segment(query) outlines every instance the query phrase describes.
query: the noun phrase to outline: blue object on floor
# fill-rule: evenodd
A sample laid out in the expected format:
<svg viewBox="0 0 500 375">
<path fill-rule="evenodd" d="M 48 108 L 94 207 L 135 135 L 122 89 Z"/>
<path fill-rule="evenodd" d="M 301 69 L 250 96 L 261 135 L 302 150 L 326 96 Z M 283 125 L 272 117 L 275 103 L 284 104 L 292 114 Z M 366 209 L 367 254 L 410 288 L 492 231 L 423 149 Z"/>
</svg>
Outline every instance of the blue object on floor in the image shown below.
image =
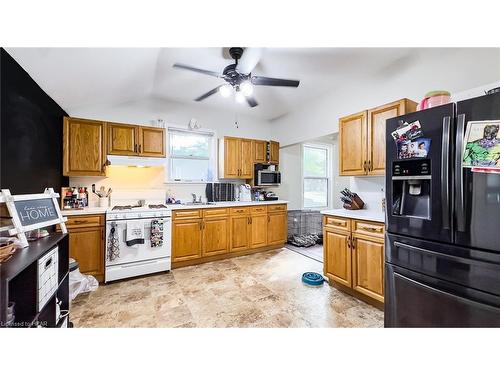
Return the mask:
<svg viewBox="0 0 500 375">
<path fill-rule="evenodd" d="M 323 276 L 318 273 L 312 272 L 307 272 L 302 275 L 302 282 L 308 285 L 314 286 L 318 286 L 322 285 L 325 280 Z"/>
</svg>

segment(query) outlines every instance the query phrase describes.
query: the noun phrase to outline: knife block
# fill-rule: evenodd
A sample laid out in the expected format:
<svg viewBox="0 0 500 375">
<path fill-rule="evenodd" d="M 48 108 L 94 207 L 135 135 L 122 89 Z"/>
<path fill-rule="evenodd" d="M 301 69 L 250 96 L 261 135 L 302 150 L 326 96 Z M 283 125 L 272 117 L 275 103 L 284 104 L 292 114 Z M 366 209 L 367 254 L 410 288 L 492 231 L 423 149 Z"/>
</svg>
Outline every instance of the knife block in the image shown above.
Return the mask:
<svg viewBox="0 0 500 375">
<path fill-rule="evenodd" d="M 351 204 L 344 203 L 343 207 L 346 209 L 351 210 L 356 210 L 361 209 L 364 207 L 364 203 L 362 199 L 356 194 L 355 193 L 351 203 Z"/>
</svg>

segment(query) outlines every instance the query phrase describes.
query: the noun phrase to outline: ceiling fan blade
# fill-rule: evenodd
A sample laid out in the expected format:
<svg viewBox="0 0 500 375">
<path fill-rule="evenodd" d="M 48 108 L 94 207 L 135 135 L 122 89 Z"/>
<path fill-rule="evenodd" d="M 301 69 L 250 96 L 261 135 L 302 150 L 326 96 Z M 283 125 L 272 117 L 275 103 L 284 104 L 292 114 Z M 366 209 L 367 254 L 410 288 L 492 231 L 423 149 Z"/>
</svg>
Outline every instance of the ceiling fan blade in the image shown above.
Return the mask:
<svg viewBox="0 0 500 375">
<path fill-rule="evenodd" d="M 215 88 L 200 96 L 195 99 L 194 100 L 199 102 L 214 94 L 218 92 L 219 88 L 223 85 L 220 85 Z"/>
<path fill-rule="evenodd" d="M 250 74 L 255 67 L 258 63 L 261 57 L 262 53 L 262 48 L 257 48 L 252 47 L 248 48 L 245 48 L 242 57 L 238 61 L 236 69 L 239 73 L 247 75 Z"/>
<path fill-rule="evenodd" d="M 254 107 L 258 105 L 258 104 L 254 97 L 252 96 L 248 96 L 250 97 L 246 97 L 246 100 L 249 106 L 253 108 Z"/>
<path fill-rule="evenodd" d="M 294 87 L 298 87 L 300 82 L 300 81 L 296 80 L 280 79 L 276 78 L 264 77 L 256 76 L 252 76 L 251 79 L 252 84 L 256 85 L 271 86 L 279 86 Z"/>
<path fill-rule="evenodd" d="M 219 73 L 207 70 L 201 69 L 186 65 L 182 64 L 175 63 L 173 66 L 175 68 L 183 69 L 195 72 L 220 78 L 221 76 Z"/>
</svg>

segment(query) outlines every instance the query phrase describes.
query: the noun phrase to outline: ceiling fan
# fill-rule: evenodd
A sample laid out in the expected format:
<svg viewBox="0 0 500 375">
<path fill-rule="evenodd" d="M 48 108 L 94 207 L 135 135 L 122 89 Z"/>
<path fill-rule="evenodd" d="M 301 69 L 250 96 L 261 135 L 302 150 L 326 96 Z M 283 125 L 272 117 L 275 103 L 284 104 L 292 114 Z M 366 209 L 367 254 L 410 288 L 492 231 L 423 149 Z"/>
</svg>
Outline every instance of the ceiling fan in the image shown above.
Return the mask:
<svg viewBox="0 0 500 375">
<path fill-rule="evenodd" d="M 259 61 L 262 50 L 261 48 L 252 48 L 232 47 L 228 50 L 230 55 L 236 62 L 226 66 L 221 73 L 202 69 L 182 64 L 176 63 L 172 66 L 175 68 L 183 69 L 224 79 L 225 83 L 220 85 L 193 100 L 201 101 L 218 92 L 224 97 L 229 97 L 234 91 L 236 101 L 241 103 L 246 101 L 250 107 L 256 107 L 258 104 L 253 95 L 253 86 L 267 86 L 298 87 L 300 81 L 294 80 L 255 76 L 251 73 Z"/>
</svg>

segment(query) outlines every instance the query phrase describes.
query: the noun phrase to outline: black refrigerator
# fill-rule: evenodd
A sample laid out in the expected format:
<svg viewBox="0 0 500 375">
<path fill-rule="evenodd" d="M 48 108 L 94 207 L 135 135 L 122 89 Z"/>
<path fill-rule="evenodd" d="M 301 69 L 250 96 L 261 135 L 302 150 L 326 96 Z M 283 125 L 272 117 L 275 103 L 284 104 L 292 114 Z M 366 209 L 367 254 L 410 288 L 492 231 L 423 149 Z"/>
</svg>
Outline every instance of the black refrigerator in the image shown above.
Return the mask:
<svg viewBox="0 0 500 375">
<path fill-rule="evenodd" d="M 483 167 L 486 159 L 492 164 L 493 148 L 500 149 L 500 135 L 496 121 L 500 121 L 500 92 L 412 113 L 388 120 L 386 124 L 386 203 L 385 288 L 385 327 L 500 327 L 500 175 L 491 171 L 464 167 L 463 161 L 465 136 L 471 133 L 469 140 L 484 130 L 483 139 L 477 139 L 468 145 L 466 152 Z M 412 136 L 419 135 L 412 141 L 394 141 L 395 131 L 417 122 L 422 126 Z M 420 147 L 426 151 L 410 153 L 407 147 Z M 488 121 L 488 126 L 474 122 Z"/>
</svg>

